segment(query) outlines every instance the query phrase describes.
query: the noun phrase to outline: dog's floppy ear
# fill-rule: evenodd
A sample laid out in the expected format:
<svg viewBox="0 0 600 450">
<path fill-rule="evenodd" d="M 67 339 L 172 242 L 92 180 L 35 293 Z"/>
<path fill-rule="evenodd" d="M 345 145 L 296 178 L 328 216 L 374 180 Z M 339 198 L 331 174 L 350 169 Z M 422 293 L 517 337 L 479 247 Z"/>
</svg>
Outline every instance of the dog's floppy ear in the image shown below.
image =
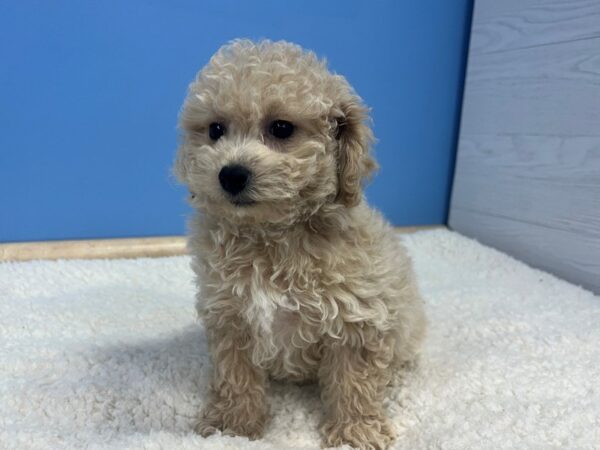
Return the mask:
<svg viewBox="0 0 600 450">
<path fill-rule="evenodd" d="M 363 105 L 359 97 L 355 96 L 342 102 L 338 106 L 338 115 L 334 120 L 336 121 L 335 138 L 337 142 L 338 180 L 338 192 L 336 200 L 349 207 L 359 205 L 362 195 L 362 182 L 364 178 L 369 177 L 378 166 L 369 153 L 374 140 L 372 132 L 367 123 L 369 119 L 367 107 Z"/>
</svg>

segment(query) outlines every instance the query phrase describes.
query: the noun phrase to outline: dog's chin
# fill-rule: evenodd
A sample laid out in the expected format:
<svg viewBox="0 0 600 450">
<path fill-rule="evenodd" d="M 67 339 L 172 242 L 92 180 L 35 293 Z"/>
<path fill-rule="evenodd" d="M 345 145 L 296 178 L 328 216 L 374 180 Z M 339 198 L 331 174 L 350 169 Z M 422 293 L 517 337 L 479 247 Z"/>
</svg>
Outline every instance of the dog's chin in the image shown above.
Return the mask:
<svg viewBox="0 0 600 450">
<path fill-rule="evenodd" d="M 269 201 L 261 201 L 246 199 L 239 199 L 231 198 L 229 199 L 224 199 L 218 202 L 207 205 L 206 212 L 220 220 L 224 220 L 232 224 L 245 225 L 255 225 L 278 224 L 287 219 L 285 212 L 286 208 L 282 205 L 279 207 L 275 204 Z"/>
<path fill-rule="evenodd" d="M 264 203 L 248 198 L 238 198 L 233 197 L 229 198 L 223 198 L 217 201 L 208 204 L 208 212 L 221 218 L 226 219 L 233 223 L 248 224 L 260 221 L 265 216 L 265 210 L 270 209 Z"/>
<path fill-rule="evenodd" d="M 258 199 L 240 196 L 239 197 L 223 196 L 213 197 L 205 195 L 198 198 L 198 207 L 207 215 L 221 221 L 225 221 L 231 224 L 248 225 L 276 225 L 280 226 L 295 222 L 301 211 L 298 207 L 296 199 L 286 199 L 276 200 L 271 198 L 267 199 Z"/>
</svg>

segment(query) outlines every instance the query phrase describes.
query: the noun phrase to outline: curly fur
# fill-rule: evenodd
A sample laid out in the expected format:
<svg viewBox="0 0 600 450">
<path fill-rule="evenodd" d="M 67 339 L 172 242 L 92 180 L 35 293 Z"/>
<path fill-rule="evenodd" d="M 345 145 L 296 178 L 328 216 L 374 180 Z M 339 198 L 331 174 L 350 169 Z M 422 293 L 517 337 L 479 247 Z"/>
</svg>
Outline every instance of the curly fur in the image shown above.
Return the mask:
<svg viewBox="0 0 600 450">
<path fill-rule="evenodd" d="M 180 117 L 182 136 L 174 171 L 191 192 L 190 201 L 197 213 L 191 223 L 190 247 L 198 285 L 197 309 L 205 325 L 214 368 L 210 399 L 195 429 L 204 436 L 219 430 L 256 439 L 261 436 L 269 414 L 264 392 L 270 378 L 300 382 L 319 381 L 326 415 L 322 427 L 325 445 L 349 444 L 361 448 L 386 448 L 395 436 L 382 408 L 383 390 L 400 368 L 415 360 L 425 331 L 425 317 L 408 257 L 382 216 L 365 204 L 361 184 L 377 166 L 370 153 L 373 138 L 368 123 L 368 109 L 342 76 L 331 74 L 322 60 L 291 43 L 237 40 L 221 48 L 191 84 Z M 229 163 L 242 164 L 252 171 L 251 183 L 244 195 L 251 205 L 234 204 L 220 186 L 217 173 Z M 294 134 L 287 140 L 278 140 L 268 134 L 268 124 L 278 118 L 295 124 Z M 216 120 L 226 125 L 227 133 L 215 142 L 208 137 L 208 125 Z"/>
</svg>

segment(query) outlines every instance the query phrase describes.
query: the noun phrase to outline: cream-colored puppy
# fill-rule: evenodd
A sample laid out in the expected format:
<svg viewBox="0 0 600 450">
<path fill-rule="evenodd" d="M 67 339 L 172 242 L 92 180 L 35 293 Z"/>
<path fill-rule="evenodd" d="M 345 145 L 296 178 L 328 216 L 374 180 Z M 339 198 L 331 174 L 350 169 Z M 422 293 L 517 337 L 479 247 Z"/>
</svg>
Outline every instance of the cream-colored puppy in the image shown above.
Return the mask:
<svg viewBox="0 0 600 450">
<path fill-rule="evenodd" d="M 191 223 L 190 245 L 198 285 L 197 308 L 205 326 L 214 368 L 210 397 L 199 418 L 196 431 L 204 436 L 219 430 L 256 439 L 262 435 L 269 414 L 265 394 L 269 378 L 296 382 L 317 381 L 321 387 L 325 413 L 322 430 L 326 446 L 348 444 L 361 448 L 386 448 L 395 436 L 382 407 L 383 390 L 400 368 L 415 359 L 425 332 L 425 317 L 409 259 L 391 228 L 379 213 L 369 207 L 362 196 L 361 182 L 377 167 L 369 152 L 373 137 L 367 122 L 367 108 L 343 77 L 329 72 L 324 61 L 290 43 L 239 40 L 221 48 L 192 83 L 181 114 L 182 140 L 174 169 L 179 179 L 189 187 L 191 203 L 198 213 Z"/>
</svg>

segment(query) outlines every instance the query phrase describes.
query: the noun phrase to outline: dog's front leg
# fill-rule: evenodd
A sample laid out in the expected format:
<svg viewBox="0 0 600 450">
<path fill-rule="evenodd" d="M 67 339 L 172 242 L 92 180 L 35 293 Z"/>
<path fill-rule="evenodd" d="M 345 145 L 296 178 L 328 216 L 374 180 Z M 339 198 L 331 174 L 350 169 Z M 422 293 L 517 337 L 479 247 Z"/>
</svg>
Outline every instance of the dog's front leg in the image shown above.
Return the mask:
<svg viewBox="0 0 600 450">
<path fill-rule="evenodd" d="M 390 351 L 384 345 L 376 344 L 370 348 L 332 342 L 326 344 L 321 362 L 319 377 L 322 391 L 321 395 L 325 408 L 325 417 L 321 429 L 324 436 L 324 445 L 337 447 L 346 444 L 361 449 L 386 449 L 395 437 L 395 433 L 384 412 L 382 404 L 384 390 L 389 378 Z"/>
<path fill-rule="evenodd" d="M 256 439 L 262 436 L 268 412 L 265 396 L 266 375 L 263 370 L 254 366 L 249 358 L 249 338 L 243 327 L 230 322 L 227 326 L 216 326 L 212 331 L 207 329 L 214 367 L 209 399 L 200 416 L 195 431 L 205 437 L 219 430 L 231 435 L 247 436 L 251 439 Z"/>
</svg>

